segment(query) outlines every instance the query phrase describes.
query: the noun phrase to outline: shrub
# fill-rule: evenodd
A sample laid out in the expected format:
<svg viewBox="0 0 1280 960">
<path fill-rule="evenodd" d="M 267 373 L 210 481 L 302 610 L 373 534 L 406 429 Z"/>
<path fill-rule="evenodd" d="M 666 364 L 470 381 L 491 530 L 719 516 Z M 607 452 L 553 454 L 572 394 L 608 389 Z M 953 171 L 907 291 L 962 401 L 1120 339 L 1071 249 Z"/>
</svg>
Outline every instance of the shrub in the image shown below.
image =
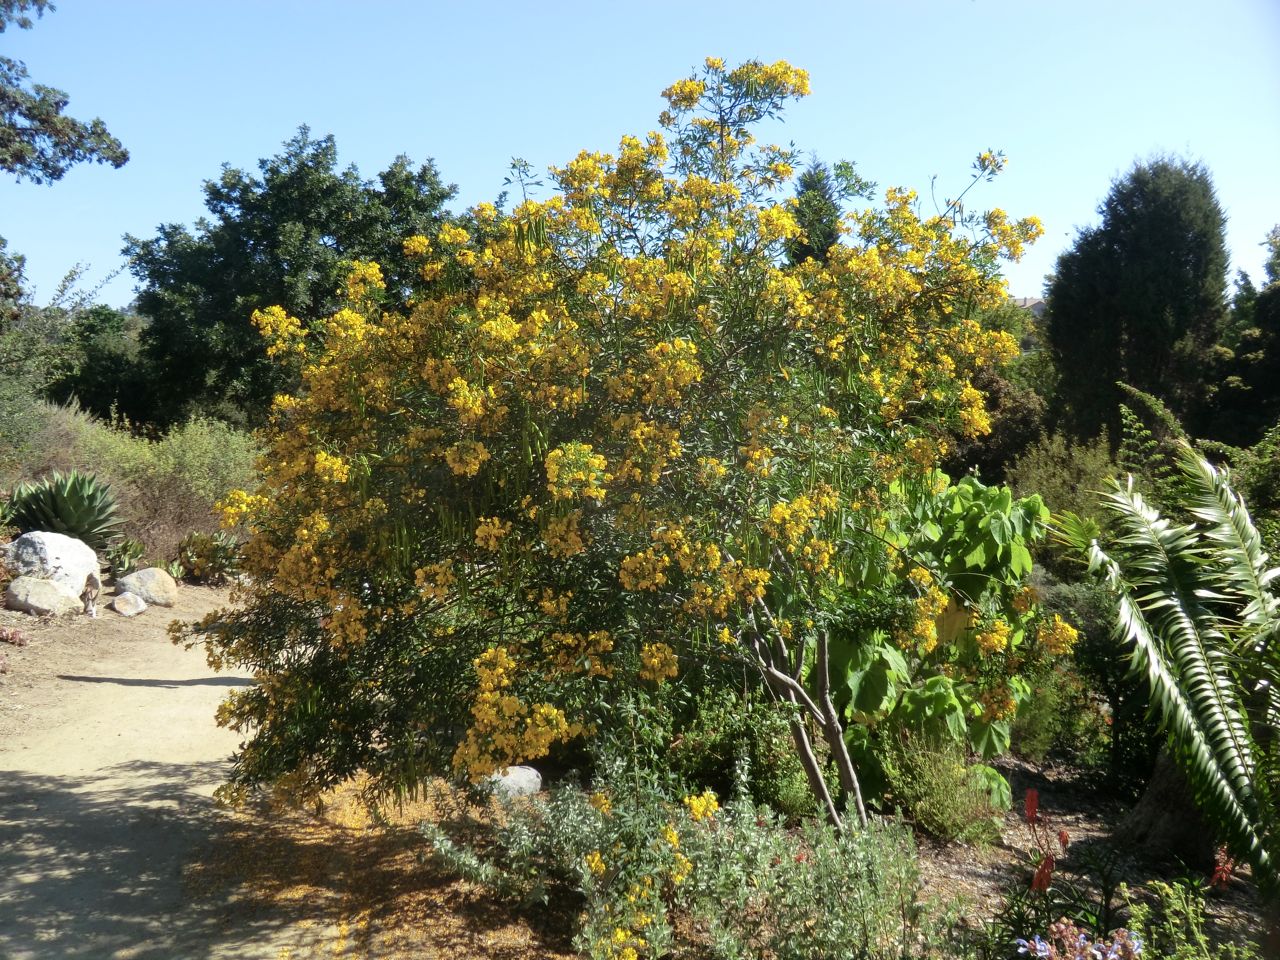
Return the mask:
<svg viewBox="0 0 1280 960">
<path fill-rule="evenodd" d="M 1220 937 L 1211 937 L 1206 929 L 1205 914 L 1205 886 L 1203 882 L 1179 881 L 1168 883 L 1156 881 L 1150 885 L 1155 894 L 1154 902 L 1136 901 L 1131 903 L 1128 927 L 1143 943 L 1145 955 L 1166 960 L 1258 960 L 1260 952 L 1248 943 L 1223 942 Z"/>
<path fill-rule="evenodd" d="M 223 531 L 219 531 L 212 534 L 193 532 L 183 539 L 178 548 L 178 561 L 186 578 L 199 582 L 222 584 L 239 570 L 239 545 L 233 536 Z"/>
<path fill-rule="evenodd" d="M 124 538 L 110 548 L 107 552 L 106 559 L 113 577 L 117 579 L 129 573 L 138 567 L 143 559 L 147 548 L 140 541 L 129 538 Z"/>
<path fill-rule="evenodd" d="M 974 843 L 991 843 L 999 840 L 1004 811 L 1010 806 L 1010 788 L 1002 776 L 992 768 L 981 764 L 968 764 L 962 746 L 952 741 L 904 735 L 889 743 L 885 765 L 891 801 L 897 803 L 919 828 L 940 839 Z"/>
<path fill-rule="evenodd" d="M 135 432 L 127 420 L 112 424 L 92 418 L 75 408 L 39 403 L 35 405 L 39 427 L 21 459 L 12 468 L 20 479 L 35 479 L 53 471 L 90 470 L 111 486 L 117 497 L 122 524 L 121 534 L 145 544 L 145 554 L 160 564 L 176 557 L 179 543 L 192 529 L 212 534 L 219 526 L 212 507 L 229 489 L 254 483 L 256 450 L 252 436 L 213 421 L 198 421 L 176 428 L 157 442 Z"/>
<path fill-rule="evenodd" d="M 1022 756 L 1039 764 L 1052 754 L 1065 757 L 1075 764 L 1087 767 L 1104 766 L 1108 763 L 1113 714 L 1102 712 L 1097 696 L 1086 679 L 1072 661 L 1061 661 L 1045 665 L 1027 678 L 1032 692 L 1017 714 L 1012 731 L 1012 746 Z"/>
<path fill-rule="evenodd" d="M 941 519 L 926 512 L 937 501 L 974 520 L 972 556 L 1010 576 L 970 576 L 965 594 L 987 627 L 1005 613 L 1031 560 L 1022 542 L 1042 525 L 1040 506 L 962 484 L 943 502 L 923 495 L 949 486 L 935 470 L 947 428 L 978 434 L 990 428 L 975 372 L 1017 354 L 1008 334 L 986 331 L 968 314 L 1005 297 L 996 266 L 1041 233 L 1036 221 L 1012 222 L 1005 214 L 920 216 L 911 191 L 889 189 L 882 206 L 848 216 L 849 241 L 832 248 L 826 263 L 782 264 L 798 228 L 784 192 L 797 153 L 754 142 L 753 128 L 807 90 L 807 75 L 785 63 L 726 66 L 712 58 L 701 72 L 669 87 L 661 133 L 624 139 L 616 156 L 584 153 L 553 173 L 557 195 L 504 212 L 483 203 L 438 236 L 405 239 L 420 274 L 408 313 L 382 309 L 387 293 L 377 264 L 353 264 L 342 310 L 310 326 L 274 307 L 255 314 L 272 359 L 299 372 L 300 392 L 277 399 L 268 428 L 263 487 L 227 498 L 226 519 L 252 528 L 243 563 L 253 582 L 246 603 L 191 635 L 262 679 L 226 702 L 221 720 L 251 733 L 238 756 L 232 792 L 294 773 L 318 790 L 362 766 L 386 790 L 447 770 L 477 778 L 616 724 L 623 691 L 679 685 L 691 665 L 717 660 L 737 685 L 793 705 L 792 746 L 828 819 L 866 816 L 838 695 L 856 650 L 893 644 L 896 626 L 912 651 L 903 685 L 948 685 L 962 709 L 984 692 L 976 682 L 944 677 L 945 652 L 976 641 L 966 626 L 940 642 L 929 630 L 948 600 L 946 573 L 901 562 Z M 890 596 L 898 615 L 861 633 L 843 624 L 858 597 Z M 1023 610 L 999 635 L 1016 646 L 1033 613 Z M 974 182 L 996 173 L 1004 161 L 988 151 L 977 160 Z M 827 790 L 821 749 L 838 770 L 839 793 Z M 867 193 L 850 169 L 843 178 L 851 198 Z M 990 734 L 994 714 L 973 725 L 976 737 Z"/>
<path fill-rule="evenodd" d="M 775 814 L 742 797 L 721 808 L 710 791 L 691 795 L 678 804 L 628 784 L 619 790 L 605 788 L 589 796 L 573 787 L 509 804 L 492 834 L 465 845 L 449 837 L 448 824 L 423 824 L 435 858 L 469 879 L 525 903 L 552 901 L 583 905 L 576 943 L 584 956 L 606 960 L 671 956 L 787 960 L 854 955 L 869 960 L 943 954 L 949 946 L 940 912 L 924 903 L 911 833 L 899 824 L 874 822 L 865 829 L 841 835 L 814 822 L 799 830 L 787 830 Z"/>
<path fill-rule="evenodd" d="M 1056 516 L 1068 512 L 1096 521 L 1103 520 L 1100 493 L 1107 478 L 1120 472 L 1110 454 L 1109 440 L 1105 434 L 1092 441 L 1077 443 L 1060 434 L 1050 434 L 1043 437 L 1013 462 L 1008 471 L 1010 483 L 1014 490 L 1025 495 L 1033 492 L 1039 494 Z"/>
</svg>

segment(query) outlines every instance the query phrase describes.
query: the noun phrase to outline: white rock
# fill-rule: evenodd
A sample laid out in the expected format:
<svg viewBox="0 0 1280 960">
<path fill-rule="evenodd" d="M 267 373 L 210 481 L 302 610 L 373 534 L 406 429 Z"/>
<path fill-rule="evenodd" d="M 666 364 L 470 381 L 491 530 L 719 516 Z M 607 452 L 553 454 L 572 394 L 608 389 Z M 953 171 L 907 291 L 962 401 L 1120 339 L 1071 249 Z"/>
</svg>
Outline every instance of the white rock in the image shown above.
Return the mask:
<svg viewBox="0 0 1280 960">
<path fill-rule="evenodd" d="M 28 576 L 22 576 L 13 580 L 6 589 L 5 604 L 11 609 L 39 616 L 53 615 L 58 616 L 82 613 L 84 606 L 81 597 L 59 581 Z"/>
<path fill-rule="evenodd" d="M 493 786 L 494 793 L 507 797 L 513 797 L 536 794 L 542 789 L 542 775 L 534 768 L 527 766 L 510 766 L 500 773 L 495 773 L 489 778 Z"/>
<path fill-rule="evenodd" d="M 10 544 L 0 547 L 0 559 L 15 577 L 30 577 L 54 581 L 66 587 L 78 597 L 83 593 L 89 574 L 98 574 L 100 568 L 97 556 L 90 546 L 79 540 L 59 533 L 47 532 L 30 532 L 19 537 Z"/>
<path fill-rule="evenodd" d="M 127 592 L 116 595 L 110 605 L 115 612 L 125 617 L 132 617 L 145 612 L 148 608 L 148 604 L 135 594 Z"/>
<path fill-rule="evenodd" d="M 152 567 L 137 571 L 119 579 L 116 584 L 116 594 L 133 593 L 149 605 L 172 607 L 177 600 L 177 586 L 175 581 L 164 569 Z"/>
</svg>

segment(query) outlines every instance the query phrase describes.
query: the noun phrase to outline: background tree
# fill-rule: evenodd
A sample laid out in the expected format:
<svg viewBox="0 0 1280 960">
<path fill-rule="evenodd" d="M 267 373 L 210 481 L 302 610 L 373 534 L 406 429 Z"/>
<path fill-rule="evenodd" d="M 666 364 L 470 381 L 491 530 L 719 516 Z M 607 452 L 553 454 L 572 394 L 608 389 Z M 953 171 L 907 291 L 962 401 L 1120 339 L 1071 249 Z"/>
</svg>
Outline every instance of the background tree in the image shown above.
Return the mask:
<svg viewBox="0 0 1280 960">
<path fill-rule="evenodd" d="M 128 153 L 117 139 L 108 132 L 102 120 L 96 118 L 88 123 L 63 115 L 69 99 L 64 92 L 41 84 L 28 84 L 29 75 L 23 62 L 0 56 L 0 170 L 13 174 L 20 181 L 28 178 L 38 184 L 59 180 L 71 165 L 88 160 L 120 167 L 128 160 Z M 0 0 L 0 34 L 11 24 L 28 30 L 33 24 L 27 13 L 34 12 L 37 17 L 54 8 L 47 0 Z"/>
<path fill-rule="evenodd" d="M 17 320 L 23 295 L 23 284 L 25 264 L 25 258 L 18 254 L 8 254 L 6 240 L 0 236 L 0 333 Z"/>
<path fill-rule="evenodd" d="M 193 230 L 178 224 L 164 224 L 150 240 L 127 236 L 124 251 L 141 286 L 136 309 L 150 322 L 142 334 L 143 357 L 151 387 L 146 420 L 171 423 L 193 412 L 211 413 L 233 421 L 256 422 L 285 382 L 278 366 L 267 362 L 261 339 L 250 320 L 255 309 L 275 304 L 307 323 L 335 310 L 346 262 L 373 258 L 383 266 L 391 302 L 404 295 L 412 269 L 399 247 L 405 235 L 435 235 L 454 188 L 442 183 L 431 160 L 416 169 L 401 155 L 373 181 L 362 179 L 354 166 L 339 171 L 334 137 L 313 138 L 303 126 L 277 156 L 259 162 L 259 177 L 225 166 L 220 177 L 205 183 L 205 203 L 212 217 L 198 221 Z"/>
<path fill-rule="evenodd" d="M 1102 224 L 1083 230 L 1072 248 L 1060 257 L 1048 291 L 1047 339 L 1059 373 L 1057 413 L 1064 425 L 1078 437 L 1092 437 L 1106 425 L 1117 438 L 1120 395 L 1114 384 L 1120 380 L 1162 398 L 1181 418 L 1200 411 L 1216 374 L 1205 361 L 1207 353 L 1216 342 L 1224 323 L 1227 256 L 1224 239 L 1225 219 L 1207 170 L 1201 165 L 1171 158 L 1159 158 L 1138 164 L 1115 183 L 1099 210 Z"/>
<path fill-rule="evenodd" d="M 1240 272 L 1227 331 L 1218 350 L 1221 355 L 1221 385 L 1202 428 L 1207 437 L 1244 448 L 1256 444 L 1280 417 L 1280 229 L 1279 225 L 1270 231 L 1264 243 L 1269 249 L 1269 257 L 1264 266 L 1264 284 L 1261 290 L 1256 289 L 1247 274 Z"/>
<path fill-rule="evenodd" d="M 797 179 L 797 205 L 794 217 L 804 233 L 789 243 L 787 250 L 788 258 L 794 266 L 812 258 L 820 263 L 826 263 L 830 248 L 839 241 L 841 210 L 836 187 L 828 166 L 815 160 Z"/>
</svg>

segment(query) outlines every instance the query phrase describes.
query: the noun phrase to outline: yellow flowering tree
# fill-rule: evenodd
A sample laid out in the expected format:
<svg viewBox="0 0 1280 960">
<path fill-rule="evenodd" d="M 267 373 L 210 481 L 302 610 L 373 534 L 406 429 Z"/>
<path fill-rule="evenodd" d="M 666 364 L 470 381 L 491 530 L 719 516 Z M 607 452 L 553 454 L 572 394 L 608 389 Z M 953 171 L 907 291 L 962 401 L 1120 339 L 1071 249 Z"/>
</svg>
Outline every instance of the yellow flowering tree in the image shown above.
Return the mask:
<svg viewBox="0 0 1280 960">
<path fill-rule="evenodd" d="M 377 266 L 363 263 L 352 274 L 345 307 L 315 330 L 265 312 L 259 322 L 278 361 L 301 364 L 301 392 L 275 399 L 262 490 L 227 501 L 227 520 L 250 526 L 242 604 L 197 628 L 213 659 L 251 668 L 258 683 L 226 701 L 221 721 L 250 735 L 238 757 L 234 782 L 245 786 L 286 777 L 320 788 L 363 768 L 384 788 L 405 787 L 447 769 L 476 778 L 600 729 L 619 690 L 678 683 L 699 664 L 731 664 L 761 694 L 792 704 L 792 734 L 814 790 L 832 820 L 863 803 L 845 737 L 850 708 L 831 690 L 832 627 L 852 598 L 874 589 L 915 597 L 915 581 L 896 576 L 906 546 L 888 533 L 911 485 L 933 485 L 948 434 L 989 429 L 974 374 L 1017 353 L 1009 336 L 983 330 L 972 315 L 1006 297 L 997 265 L 1041 233 L 1036 221 L 962 214 L 959 202 L 924 217 L 912 192 L 896 188 L 842 221 L 843 237 L 823 262 L 787 266 L 785 252 L 799 232 L 789 191 L 796 151 L 755 141 L 758 124 L 809 91 L 807 74 L 785 63 L 727 66 L 713 58 L 697 73 L 668 87 L 659 131 L 623 138 L 616 153 L 583 153 L 552 172 L 556 193 L 503 211 L 484 203 L 434 240 L 406 238 L 426 291 L 404 311 L 385 310 Z M 812 736 L 819 736 L 838 766 L 844 800 L 828 794 Z M 974 181 L 996 172 L 1000 157 L 980 156 Z"/>
</svg>

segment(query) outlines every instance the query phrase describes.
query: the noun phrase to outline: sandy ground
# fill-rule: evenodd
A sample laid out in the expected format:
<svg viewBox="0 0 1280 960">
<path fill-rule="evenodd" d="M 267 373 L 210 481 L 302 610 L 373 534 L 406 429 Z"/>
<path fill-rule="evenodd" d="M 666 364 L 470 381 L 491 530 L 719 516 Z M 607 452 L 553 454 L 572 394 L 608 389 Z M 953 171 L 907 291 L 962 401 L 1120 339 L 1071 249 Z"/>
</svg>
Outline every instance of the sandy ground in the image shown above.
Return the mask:
<svg viewBox="0 0 1280 960">
<path fill-rule="evenodd" d="M 215 806 L 211 795 L 226 775 L 239 737 L 214 725 L 214 710 L 228 690 L 249 683 L 247 677 L 211 672 L 201 652 L 173 646 L 165 630 L 172 619 L 192 620 L 227 603 L 227 592 L 183 585 L 178 606 L 127 620 L 105 609 L 97 619 L 38 620 L 0 608 L 0 627 L 17 627 L 29 641 L 24 647 L 0 642 L 7 670 L 0 670 L 0 960 L 301 960 L 423 958 L 567 959 L 563 918 L 522 918 L 477 889 L 423 865 L 416 820 L 433 815 L 430 808 L 404 809 L 390 829 L 378 828 L 347 787 L 328 799 L 323 814 L 260 805 L 234 812 Z"/>
<path fill-rule="evenodd" d="M 210 795 L 224 777 L 238 736 L 215 726 L 213 712 L 228 689 L 248 683 L 245 677 L 212 674 L 199 651 L 175 647 L 164 633 L 171 618 L 191 619 L 226 603 L 225 592 L 185 586 L 174 609 L 154 608 L 129 621 L 105 609 L 96 620 L 82 617 L 43 623 L 10 611 L 0 611 L 0 625 L 18 627 L 30 638 L 27 646 L 0 645 L 9 666 L 0 684 L 0 960 L 52 960 L 56 958 L 165 958 L 278 957 L 283 939 L 267 917 L 249 923 L 214 904 L 194 905 L 184 893 L 183 872 L 190 860 L 211 843 L 221 824 Z"/>
</svg>

